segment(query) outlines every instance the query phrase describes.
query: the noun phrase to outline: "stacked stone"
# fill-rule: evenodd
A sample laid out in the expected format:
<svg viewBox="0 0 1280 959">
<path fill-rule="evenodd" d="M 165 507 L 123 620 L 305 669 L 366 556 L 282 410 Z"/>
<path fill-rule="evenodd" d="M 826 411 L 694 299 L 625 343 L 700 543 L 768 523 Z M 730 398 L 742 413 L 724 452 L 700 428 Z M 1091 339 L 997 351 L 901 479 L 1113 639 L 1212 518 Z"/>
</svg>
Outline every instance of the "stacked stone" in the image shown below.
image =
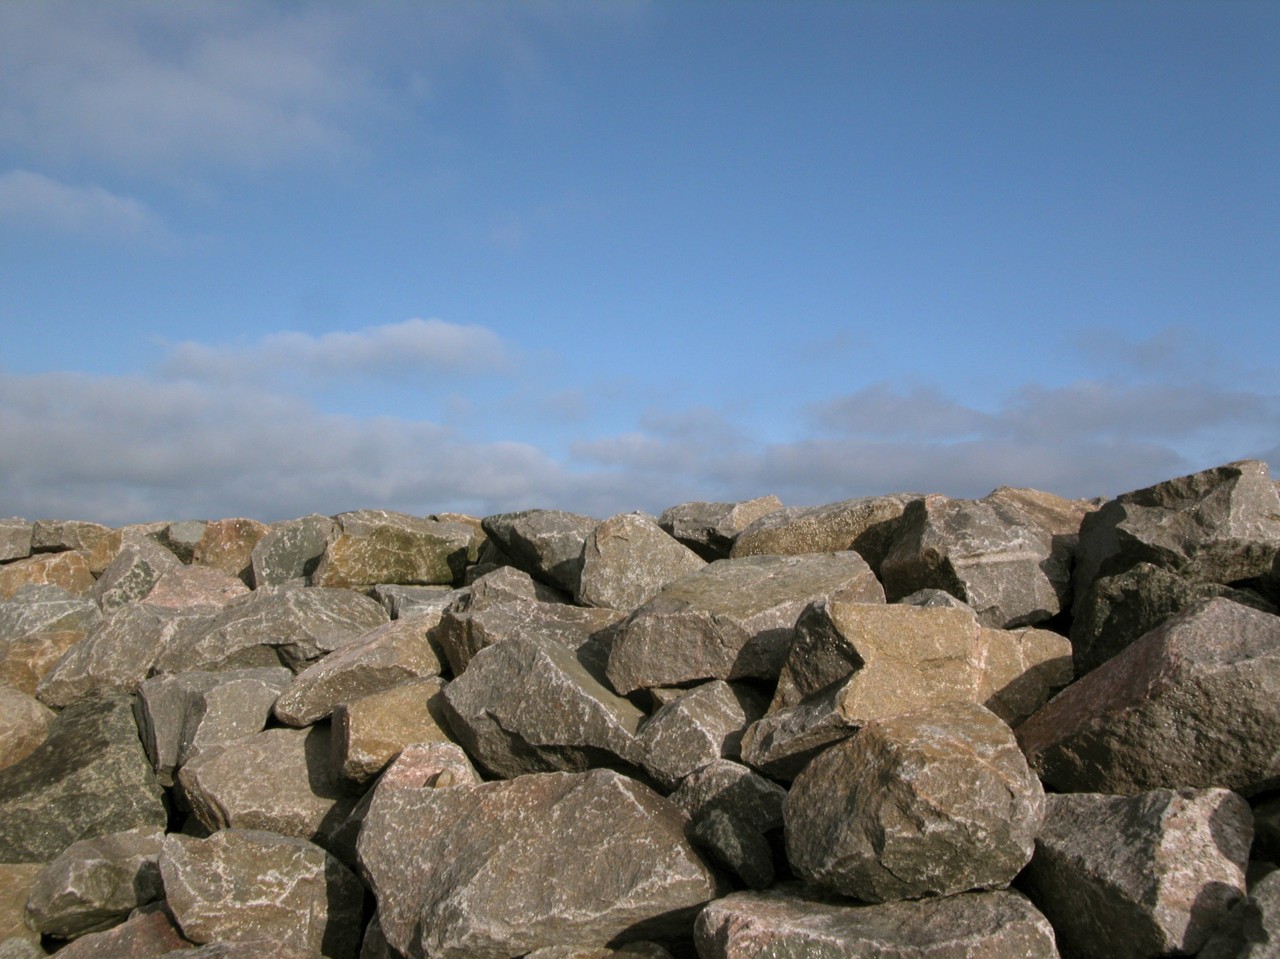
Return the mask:
<svg viewBox="0 0 1280 959">
<path fill-rule="evenodd" d="M 979 501 L 903 493 L 799 509 L 769 497 L 741 503 L 683 503 L 656 517 L 634 512 L 603 519 L 544 509 L 479 518 L 366 510 L 266 524 L 240 518 L 109 528 L 85 522 L 0 520 L 0 959 L 46 956 L 329 959 L 852 956 L 1275 957 L 1280 917 L 1280 494 L 1262 462 L 1238 462 L 1099 502 L 1002 487 Z"/>
</svg>

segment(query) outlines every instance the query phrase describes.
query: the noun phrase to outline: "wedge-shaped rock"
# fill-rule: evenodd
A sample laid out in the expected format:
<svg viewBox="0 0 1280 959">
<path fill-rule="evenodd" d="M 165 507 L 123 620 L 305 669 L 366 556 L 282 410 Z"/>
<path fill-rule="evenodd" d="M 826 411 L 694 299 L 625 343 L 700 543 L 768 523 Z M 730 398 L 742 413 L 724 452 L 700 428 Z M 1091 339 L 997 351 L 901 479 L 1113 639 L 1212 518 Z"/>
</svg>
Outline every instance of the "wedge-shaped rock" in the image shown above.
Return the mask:
<svg viewBox="0 0 1280 959">
<path fill-rule="evenodd" d="M 68 939 L 111 927 L 125 920 L 134 909 L 165 897 L 157 863 L 164 835 L 162 827 L 150 826 L 106 835 L 73 843 L 44 868 L 33 885 L 27 904 L 28 921 L 38 932 L 58 938 Z"/>
<path fill-rule="evenodd" d="M 571 650 L 580 649 L 604 630 L 614 626 L 624 618 L 624 613 L 610 609 L 588 608 L 523 598 L 495 604 L 473 604 L 464 609 L 449 610 L 442 615 L 436 637 L 446 656 L 454 676 L 460 676 L 479 651 L 502 641 L 520 639 L 554 642 Z"/>
<path fill-rule="evenodd" d="M 903 515 L 897 535 L 880 571 L 890 602 L 925 588 L 945 589 L 974 608 L 983 625 L 1009 629 L 1048 620 L 1070 606 L 1071 561 L 1080 524 L 1090 505 L 1034 491 L 1003 488 L 980 500 L 961 500 L 933 494 L 910 503 Z"/>
<path fill-rule="evenodd" d="M 735 558 L 756 555 L 793 555 L 854 550 L 863 556 L 873 570 L 878 570 L 891 544 L 906 506 L 918 497 L 912 494 L 893 494 L 887 496 L 865 497 L 814 507 L 792 507 L 771 511 L 744 529 L 735 539 L 730 555 Z"/>
<path fill-rule="evenodd" d="M 292 680 L 293 674 L 282 666 L 255 669 L 216 671 L 197 671 L 153 676 L 140 684 L 135 709 L 140 736 L 159 781 L 166 786 L 173 785 L 175 770 L 204 750 L 254 735 L 265 727 L 276 699 Z"/>
<path fill-rule="evenodd" d="M 596 526 L 585 541 L 579 587 L 575 595 L 577 601 L 585 605 L 629 612 L 653 597 L 667 584 L 706 565 L 706 561 L 664 531 L 653 517 L 642 513 L 627 513 L 614 516 Z"/>
<path fill-rule="evenodd" d="M 445 683 L 438 676 L 402 682 L 396 686 L 340 703 L 334 711 L 332 729 L 333 766 L 342 777 L 363 784 L 376 775 L 408 745 L 449 741 L 449 736 L 443 711 L 441 692 Z"/>
<path fill-rule="evenodd" d="M 312 664 L 300 673 L 275 704 L 275 715 L 284 723 L 294 726 L 310 725 L 328 716 L 337 704 L 389 688 L 412 679 L 440 675 L 443 666 L 441 657 L 427 635 L 434 623 L 430 616 L 391 621 L 375 628 L 357 640 Z"/>
<path fill-rule="evenodd" d="M 114 530 L 99 524 L 76 520 L 37 520 L 32 527 L 31 552 L 38 553 L 72 551 L 84 554 L 88 562 L 90 571 L 95 576 L 100 575 L 113 559 L 122 542 L 122 531 Z"/>
<path fill-rule="evenodd" d="M 204 619 L 200 629 L 185 629 L 169 643 L 155 661 L 154 667 L 157 672 L 179 672 L 191 670 L 213 670 L 284 665 L 299 673 L 317 659 L 356 641 L 371 629 L 389 622 L 387 614 L 377 602 L 352 590 L 320 588 L 263 588 L 229 604 L 221 613 Z"/>
<path fill-rule="evenodd" d="M 200 539 L 193 549 L 192 562 L 196 564 L 216 568 L 247 583 L 252 583 L 251 556 L 258 541 L 270 530 L 267 525 L 255 520 L 243 518 L 232 518 L 207 523 Z"/>
<path fill-rule="evenodd" d="M 580 584 L 583 549 L 587 538 L 600 521 L 588 516 L 555 510 L 535 509 L 518 512 L 493 515 L 482 519 L 483 529 L 491 541 L 517 566 L 534 577 L 571 595 L 576 593 Z"/>
<path fill-rule="evenodd" d="M 30 694 L 34 693 L 39 682 L 70 647 L 87 637 L 89 631 L 103 618 L 100 609 L 91 599 L 73 594 L 60 587 L 52 585 L 34 585 L 19 589 L 9 601 L 0 601 L 0 683 Z"/>
<path fill-rule="evenodd" d="M 413 585 L 450 584 L 461 581 L 476 532 L 470 524 L 432 520 L 384 510 L 360 510 L 335 516 L 335 529 L 311 578 L 313 585 L 355 588 L 363 588 L 382 583 Z"/>
<path fill-rule="evenodd" d="M 203 566 L 180 566 L 163 573 L 152 588 L 140 601 L 150 606 L 206 613 L 215 613 L 237 598 L 245 595 L 250 591 L 243 581 L 215 568 Z"/>
<path fill-rule="evenodd" d="M 1244 896 L 1245 872 L 1252 831 L 1249 807 L 1243 798 L 1227 790 L 1159 789 L 1128 798 L 1097 794 L 1047 795 L 1046 814 L 1025 879 L 1027 892 L 1052 922 L 1064 951 L 1071 955 L 1141 959 L 1174 953 L 1183 955 L 1196 953 L 1235 902 Z"/>
<path fill-rule="evenodd" d="M 1275 746 L 1280 724 L 1280 699 L 1273 691 L 1280 687 L 1280 618 L 1218 597 L 1188 608 L 1064 690 L 1017 729 L 1022 748 L 1045 782 L 1059 791 L 1132 794 L 1159 787 L 1224 787 L 1249 795 L 1280 786 L 1280 755 Z"/>
<path fill-rule="evenodd" d="M 113 560 L 88 592 L 89 596 L 99 603 L 104 613 L 108 613 L 125 605 L 142 599 L 151 591 L 164 573 L 181 566 L 181 562 L 172 552 L 153 540 L 143 539 L 123 544 Z"/>
<path fill-rule="evenodd" d="M 754 689 L 713 680 L 693 688 L 661 708 L 645 722 L 641 734 L 645 767 L 655 780 L 669 789 L 675 788 L 685 776 L 718 759 L 739 757 L 742 734 L 748 725 L 763 715 L 766 705 L 763 695 Z"/>
<path fill-rule="evenodd" d="M 355 959 L 359 951 L 364 890 L 356 876 L 326 851 L 303 840 L 255 830 L 228 829 L 203 840 L 177 834 L 166 837 L 159 861 L 168 905 L 186 937 L 195 943 L 263 941 L 335 959 Z"/>
<path fill-rule="evenodd" d="M 700 680 L 758 678 L 775 680 L 790 648 L 797 618 L 808 604 L 830 597 L 869 602 L 883 602 L 883 591 L 865 561 L 855 551 L 791 556 L 751 556 L 714 562 L 664 588 L 659 594 L 632 613 L 620 626 L 608 660 L 608 679 L 624 695 L 640 688 L 681 685 Z"/>
<path fill-rule="evenodd" d="M 190 945 L 189 941 L 183 936 L 163 903 L 153 903 L 140 909 L 124 922 L 107 930 L 86 934 L 58 951 L 57 955 L 66 959 L 135 959 L 159 956 Z"/>
<path fill-rule="evenodd" d="M 680 807 L 695 821 L 711 812 L 723 812 L 763 833 L 783 827 L 783 806 L 787 793 L 784 788 L 739 763 L 721 759 L 707 764 L 685 778 L 669 798 Z"/>
<path fill-rule="evenodd" d="M 0 565 L 0 600 L 7 599 L 24 586 L 46 584 L 57 585 L 75 594 L 87 594 L 95 582 L 85 554 L 74 551 L 41 554 Z"/>
<path fill-rule="evenodd" d="M 381 790 L 375 795 L 358 841 L 361 869 L 377 899 L 379 920 L 388 944 L 410 959 L 502 959 L 552 945 L 594 947 L 628 941 L 688 936 L 696 911 L 716 893 L 712 874 L 684 837 L 684 817 L 676 807 L 633 779 L 600 769 L 578 774 L 540 774 L 466 788 Z M 569 850 L 573 868 L 565 868 Z"/>
<path fill-rule="evenodd" d="M 480 651 L 472 660 L 467 670 L 444 689 L 444 708 L 449 727 L 470 756 L 497 777 L 512 778 L 529 772 L 580 771 L 597 765 L 639 767 L 644 753 L 637 734 L 644 714 L 630 702 L 612 692 L 579 661 L 572 650 L 546 639 L 510 639 Z"/>
<path fill-rule="evenodd" d="M 221 747 L 210 748 L 182 767 L 177 780 L 194 815 L 207 829 L 259 829 L 308 840 L 327 846 L 333 833 L 341 826 L 359 799 L 332 770 L 330 731 L 328 723 L 302 730 L 274 728 Z"/>
<path fill-rule="evenodd" d="M 5 562 L 30 556 L 32 543 L 33 525 L 21 518 L 16 517 L 0 518 L 0 562 Z"/>
<path fill-rule="evenodd" d="M 1280 942 L 1280 871 L 1269 874 L 1251 888 L 1248 896 L 1234 905 L 1198 954 L 1198 959 L 1275 959 Z"/>
<path fill-rule="evenodd" d="M 762 959 L 775 956 L 838 959 L 863 956 L 890 959 L 942 959 L 946 957 L 982 957 L 986 959 L 1058 959 L 1052 927 L 1026 898 L 1015 892 L 976 892 L 942 898 L 861 906 L 828 898 L 796 883 L 763 892 L 737 892 L 709 904 L 696 921 L 696 940 L 700 959 Z"/>
<path fill-rule="evenodd" d="M 871 604 L 831 600 L 810 605 L 797 623 L 796 638 L 780 676 L 770 713 L 747 731 L 742 745 L 745 760 L 770 774 L 790 779 L 818 750 L 872 721 L 942 702 L 980 702 L 1012 726 L 1046 703 L 1053 691 L 1067 684 L 1072 676 L 1069 640 L 1056 633 L 1032 628 L 1011 632 L 981 626 L 968 608 Z"/>
<path fill-rule="evenodd" d="M 53 721 L 48 739 L 24 760 L 0 772 L 0 862 L 48 862 L 74 841 L 141 826 L 166 825 L 167 817 L 161 794 L 138 738 L 129 696 L 117 690 L 94 690 L 67 706 Z"/>
<path fill-rule="evenodd" d="M 870 723 L 854 736 L 820 754 L 795 778 L 784 807 L 787 855 L 797 875 L 838 893 L 871 903 L 1005 887 L 1031 858 L 1043 814 L 1043 788 L 1026 763 L 1007 724 L 977 704 L 953 703 Z"/>
<path fill-rule="evenodd" d="M 331 517 L 315 514 L 296 519 L 271 524 L 266 532 L 255 543 L 251 552 L 252 581 L 255 588 L 305 583 L 315 570 L 335 529 L 335 522 Z"/>
<path fill-rule="evenodd" d="M 46 740 L 54 717 L 53 712 L 32 696 L 11 687 L 0 685 L 0 770 L 13 765 L 29 755 Z"/>
<path fill-rule="evenodd" d="M 664 510 L 657 520 L 661 527 L 708 562 L 729 557 L 734 540 L 749 526 L 765 516 L 782 508 L 782 503 L 776 496 L 768 495 L 741 502 L 688 502 Z"/>
</svg>

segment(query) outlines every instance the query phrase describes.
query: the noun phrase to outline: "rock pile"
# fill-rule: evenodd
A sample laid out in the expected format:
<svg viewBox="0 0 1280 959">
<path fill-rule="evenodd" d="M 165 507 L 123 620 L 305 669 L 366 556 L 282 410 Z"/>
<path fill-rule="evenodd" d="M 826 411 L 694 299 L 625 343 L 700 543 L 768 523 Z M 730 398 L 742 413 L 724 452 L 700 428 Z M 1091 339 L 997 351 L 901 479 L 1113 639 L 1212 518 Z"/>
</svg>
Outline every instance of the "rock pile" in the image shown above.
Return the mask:
<svg viewBox="0 0 1280 959">
<path fill-rule="evenodd" d="M 0 957 L 375 959 L 894 957 L 1277 957 L 1280 946 L 1280 492 L 1262 462 L 1238 462 L 1100 502 L 1003 487 L 980 501 L 903 493 L 798 509 L 768 497 L 738 504 L 684 503 L 656 517 L 635 513 L 603 519 L 543 509 L 488 517 L 415 516 L 372 510 L 264 524 L 244 519 L 107 528 L 87 522 L 0 520 Z"/>
</svg>

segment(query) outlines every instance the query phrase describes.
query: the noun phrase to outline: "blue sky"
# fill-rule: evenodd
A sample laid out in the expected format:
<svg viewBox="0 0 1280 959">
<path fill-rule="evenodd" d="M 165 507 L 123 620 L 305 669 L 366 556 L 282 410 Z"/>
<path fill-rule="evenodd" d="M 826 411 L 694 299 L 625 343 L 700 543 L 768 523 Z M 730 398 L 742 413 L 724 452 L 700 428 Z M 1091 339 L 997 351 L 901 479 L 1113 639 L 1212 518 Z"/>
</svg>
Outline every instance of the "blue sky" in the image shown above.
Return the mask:
<svg viewBox="0 0 1280 959">
<path fill-rule="evenodd" d="M 774 493 L 794 506 L 906 490 L 979 497 L 998 485 L 1025 485 L 1073 496 L 1109 495 L 1235 458 L 1260 457 L 1280 467 L 1280 5 L 1273 2 L 707 2 L 511 3 L 85 2 L 5 0 L 0 18 L 0 514 L 109 522 L 251 516 L 266 520 L 376 506 L 418 513 L 552 507 L 597 514 Z"/>
</svg>

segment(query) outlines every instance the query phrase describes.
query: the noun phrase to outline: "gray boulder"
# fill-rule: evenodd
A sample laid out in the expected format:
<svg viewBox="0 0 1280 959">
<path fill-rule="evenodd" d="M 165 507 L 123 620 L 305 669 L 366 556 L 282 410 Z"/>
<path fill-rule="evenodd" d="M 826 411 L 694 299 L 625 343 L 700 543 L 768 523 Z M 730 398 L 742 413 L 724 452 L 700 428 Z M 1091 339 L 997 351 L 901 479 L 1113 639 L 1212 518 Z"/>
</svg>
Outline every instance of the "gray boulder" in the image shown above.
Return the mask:
<svg viewBox="0 0 1280 959">
<path fill-rule="evenodd" d="M 435 620 L 463 593 L 463 589 L 456 589 L 442 585 L 430 586 L 409 586 L 393 584 L 380 584 L 369 589 L 368 594 L 385 608 L 392 620 L 427 616 Z"/>
<path fill-rule="evenodd" d="M 689 502 L 664 510 L 658 518 L 658 524 L 671 535 L 707 561 L 729 558 L 733 542 L 742 531 L 758 520 L 782 507 L 782 503 L 776 496 L 768 495 L 741 502 Z"/>
<path fill-rule="evenodd" d="M 574 598 L 581 604 L 616 610 L 628 613 L 650 599 L 669 583 L 706 565 L 706 561 L 664 531 L 653 517 L 642 513 L 627 513 L 614 516 L 599 524 L 588 536 L 584 544 L 579 586 Z"/>
<path fill-rule="evenodd" d="M 711 810 L 691 823 L 688 832 L 690 840 L 699 848 L 709 853 L 711 860 L 730 870 L 751 889 L 768 888 L 775 880 L 772 846 L 764 834 L 750 824 L 721 810 Z"/>
<path fill-rule="evenodd" d="M 269 527 L 258 521 L 246 518 L 229 518 L 206 523 L 204 531 L 192 552 L 192 563 L 218 569 L 249 584 L 253 581 L 251 562 L 252 552 L 258 542 L 268 531 Z"/>
<path fill-rule="evenodd" d="M 620 622 L 624 617 L 624 613 L 611 609 L 587 608 L 524 598 L 518 598 L 495 604 L 475 602 L 462 609 L 450 609 L 442 615 L 436 637 L 455 677 L 462 675 L 475 655 L 481 650 L 504 641 L 523 639 L 552 642 L 574 651 L 581 649 L 599 634 Z"/>
<path fill-rule="evenodd" d="M 534 577 L 571 595 L 577 594 L 580 584 L 583 548 L 588 537 L 600 521 L 584 515 L 554 510 L 535 509 L 518 512 L 492 515 L 482 520 L 483 529 L 491 541 L 517 566 Z"/>
<path fill-rule="evenodd" d="M 182 565 L 178 558 L 172 552 L 153 540 L 144 539 L 123 544 L 111 563 L 97 580 L 87 594 L 99 603 L 105 614 L 128 604 L 140 600 L 150 592 L 163 574 Z"/>
<path fill-rule="evenodd" d="M 742 734 L 749 724 L 762 716 L 767 704 L 763 694 L 749 687 L 713 680 L 694 687 L 663 706 L 644 723 L 640 736 L 646 770 L 665 788 L 673 790 L 686 775 L 720 758 L 739 758 Z"/>
<path fill-rule="evenodd" d="M 33 525 L 20 517 L 0 518 L 0 562 L 4 562 L 29 557 L 31 553 Z"/>
<path fill-rule="evenodd" d="M 1273 872 L 1252 887 L 1247 897 L 1236 903 L 1215 930 L 1198 954 L 1198 959 L 1277 959 L 1280 955 L 1280 872 Z"/>
<path fill-rule="evenodd" d="M 336 515 L 334 531 L 311 577 L 312 585 L 360 589 L 383 583 L 407 585 L 446 585 L 460 582 L 478 532 L 469 523 L 443 522 L 385 510 L 361 510 Z"/>
<path fill-rule="evenodd" d="M 722 759 L 713 761 L 687 776 L 669 798 L 695 821 L 714 812 L 723 812 L 763 833 L 783 827 L 783 806 L 787 793 L 784 788 L 740 763 Z"/>
<path fill-rule="evenodd" d="M 296 519 L 270 524 L 269 528 L 254 544 L 250 557 L 253 584 L 255 588 L 305 583 L 314 572 L 335 529 L 335 521 L 327 516 L 313 514 Z"/>
<path fill-rule="evenodd" d="M 0 685 L 0 770 L 13 765 L 28 756 L 46 740 L 54 717 L 52 711 L 33 697 L 11 687 Z"/>
</svg>

